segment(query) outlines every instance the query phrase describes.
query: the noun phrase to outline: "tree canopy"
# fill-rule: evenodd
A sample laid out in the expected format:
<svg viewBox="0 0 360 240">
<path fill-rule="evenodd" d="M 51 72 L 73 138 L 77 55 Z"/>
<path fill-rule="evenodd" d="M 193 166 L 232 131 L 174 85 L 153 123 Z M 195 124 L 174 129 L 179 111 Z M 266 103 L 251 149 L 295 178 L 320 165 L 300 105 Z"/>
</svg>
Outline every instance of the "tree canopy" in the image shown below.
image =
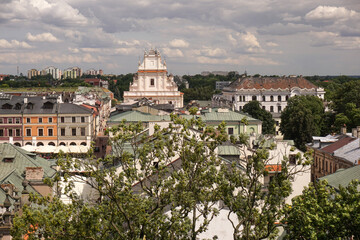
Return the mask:
<svg viewBox="0 0 360 240">
<path fill-rule="evenodd" d="M 360 201 L 359 203 L 360 192 L 358 191 L 359 185 L 359 181 L 354 181 L 345 187 L 340 186 L 337 192 L 332 187 L 328 186 L 326 181 L 321 181 L 311 185 L 303 191 L 303 194 L 294 198 L 292 202 L 292 206 L 288 207 L 286 220 L 287 239 L 317 239 L 321 240 L 330 239 L 360 239 Z"/>
<path fill-rule="evenodd" d="M 312 141 L 312 136 L 319 136 L 321 133 L 323 125 L 324 108 L 321 99 L 315 96 L 296 96 L 289 99 L 288 104 L 281 114 L 280 130 L 283 134 L 285 139 L 289 139 L 294 140 L 296 147 L 302 150 L 306 150 L 305 144 Z"/>
<path fill-rule="evenodd" d="M 275 121 L 272 117 L 271 113 L 260 107 L 260 103 L 257 101 L 252 101 L 246 104 L 245 104 L 243 108 L 243 112 L 247 113 L 252 117 L 258 119 L 262 121 L 262 130 L 263 134 L 275 134 Z"/>
<path fill-rule="evenodd" d="M 264 177 L 268 176 L 270 170 L 266 167 L 270 161 L 269 148 L 262 147 L 266 140 L 261 141 L 256 149 L 250 147 L 248 136 L 241 134 L 238 139 L 231 138 L 231 145 L 243 151 L 239 160 L 226 160 L 219 158 L 215 150 L 220 145 L 229 140 L 224 122 L 215 128 L 206 126 L 199 117 L 188 120 L 172 115 L 173 122 L 166 128 L 155 127 L 155 134 L 148 137 L 141 123 L 133 124 L 122 123 L 118 126 L 108 130 L 112 137 L 114 155 L 103 159 L 95 159 L 90 156 L 86 161 L 60 157 L 58 164 L 62 169 L 55 178 L 47 180 L 58 193 L 52 197 L 42 197 L 33 194 L 29 197 L 31 204 L 23 206 L 22 213 L 15 218 L 12 233 L 15 239 L 21 239 L 25 234 L 31 239 L 42 237 L 49 239 L 198 239 L 207 229 L 211 221 L 222 211 L 227 211 L 233 231 L 233 239 L 251 239 L 270 238 L 277 234 L 275 221 L 283 218 L 285 198 L 291 193 L 291 182 L 294 172 L 290 172 L 290 164 L 286 156 L 281 162 L 281 171 L 273 179 L 268 186 L 264 186 Z M 75 188 L 76 181 L 86 183 L 92 190 L 88 196 L 81 195 Z M 309 159 L 302 159 L 300 155 L 296 157 L 299 164 L 307 164 Z M 59 199 L 65 195 L 71 200 L 69 204 L 65 204 Z M 221 207 L 221 202 L 228 208 Z"/>
</svg>

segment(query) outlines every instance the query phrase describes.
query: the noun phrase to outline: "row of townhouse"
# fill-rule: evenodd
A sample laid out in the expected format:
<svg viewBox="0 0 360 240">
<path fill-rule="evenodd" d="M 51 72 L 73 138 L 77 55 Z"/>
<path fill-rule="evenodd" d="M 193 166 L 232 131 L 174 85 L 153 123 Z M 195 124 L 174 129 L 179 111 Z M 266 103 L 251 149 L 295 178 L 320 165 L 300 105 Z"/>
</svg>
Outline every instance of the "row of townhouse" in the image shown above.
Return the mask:
<svg viewBox="0 0 360 240">
<path fill-rule="evenodd" d="M 312 182 L 319 178 L 332 174 L 336 172 L 340 169 L 345 169 L 360 164 L 360 126 L 356 127 L 358 128 L 353 128 L 351 133 L 346 133 L 346 127 L 341 127 L 341 134 L 333 136 L 331 135 L 325 136 L 325 137 L 313 136 L 313 141 L 306 146 L 313 151 L 313 157 L 314 161 L 311 172 L 312 176 Z"/>
<path fill-rule="evenodd" d="M 56 96 L 32 97 L 16 96 L 5 94 L 0 95 L 0 143 L 8 142 L 18 146 L 32 145 L 33 146 L 77 146 L 81 145 L 86 146 L 90 146 L 95 134 L 95 124 L 93 110 L 82 106 L 70 103 L 61 103 Z"/>
</svg>

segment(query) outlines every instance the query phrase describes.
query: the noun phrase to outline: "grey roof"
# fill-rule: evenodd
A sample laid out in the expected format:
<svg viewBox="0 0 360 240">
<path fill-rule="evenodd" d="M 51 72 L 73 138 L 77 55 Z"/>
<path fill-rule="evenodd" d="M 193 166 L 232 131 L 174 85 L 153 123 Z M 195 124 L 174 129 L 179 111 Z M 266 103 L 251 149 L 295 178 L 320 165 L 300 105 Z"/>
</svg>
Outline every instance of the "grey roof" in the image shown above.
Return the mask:
<svg viewBox="0 0 360 240">
<path fill-rule="evenodd" d="M 0 114 L 22 114 L 20 113 L 29 114 L 45 114 L 68 113 L 83 113 L 88 114 L 92 112 L 92 110 L 75 104 L 69 103 L 57 103 L 57 99 L 52 95 L 44 97 L 38 96 L 33 97 L 21 96 L 2 94 L 0 97 Z M 3 105 L 7 105 L 11 106 L 11 109 L 3 109 Z M 21 105 L 21 108 L 17 109 L 15 104 Z"/>
<path fill-rule="evenodd" d="M 93 112 L 93 110 L 88 108 L 84 107 L 83 106 L 70 103 L 62 103 L 58 105 L 60 106 L 59 107 L 58 112 L 61 114 L 75 114 L 73 113 L 80 114 L 89 114 Z"/>
<path fill-rule="evenodd" d="M 340 157 L 349 161 L 355 164 L 358 164 L 358 162 L 360 159 L 360 139 L 355 139 L 355 140 L 338 149 L 334 151 L 334 155 L 337 157 Z"/>
<path fill-rule="evenodd" d="M 358 165 L 353 167 L 345 169 L 338 169 L 335 173 L 319 178 L 319 180 L 327 180 L 329 185 L 335 188 L 335 189 L 339 189 L 339 185 L 346 187 L 352 180 L 359 180 L 360 178 L 360 165 Z M 357 189 L 360 190 L 360 184 Z"/>
</svg>

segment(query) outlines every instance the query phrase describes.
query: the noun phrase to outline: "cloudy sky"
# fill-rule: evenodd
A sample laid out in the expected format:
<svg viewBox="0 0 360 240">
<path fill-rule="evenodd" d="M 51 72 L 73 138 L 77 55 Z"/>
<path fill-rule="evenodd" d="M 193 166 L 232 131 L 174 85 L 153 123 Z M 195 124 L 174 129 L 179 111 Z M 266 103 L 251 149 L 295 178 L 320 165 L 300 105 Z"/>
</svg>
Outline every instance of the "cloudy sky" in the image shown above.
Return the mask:
<svg viewBox="0 0 360 240">
<path fill-rule="evenodd" d="M 202 71 L 235 70 L 241 73 L 246 70 L 250 74 L 340 75 L 360 75 L 360 0 L 179 0 L 135 0 L 131 1 L 111 0 L 0 0 L 0 73 L 16 74 L 18 65 L 20 72 L 25 74 L 31 68 L 42 69 L 48 66 L 54 66 L 63 69 L 74 66 L 78 66 L 85 70 L 90 68 L 103 69 L 105 73 L 121 74 L 137 71 L 137 64 L 145 49 L 158 48 L 166 60 L 169 72 L 176 74 L 194 74 Z"/>
</svg>

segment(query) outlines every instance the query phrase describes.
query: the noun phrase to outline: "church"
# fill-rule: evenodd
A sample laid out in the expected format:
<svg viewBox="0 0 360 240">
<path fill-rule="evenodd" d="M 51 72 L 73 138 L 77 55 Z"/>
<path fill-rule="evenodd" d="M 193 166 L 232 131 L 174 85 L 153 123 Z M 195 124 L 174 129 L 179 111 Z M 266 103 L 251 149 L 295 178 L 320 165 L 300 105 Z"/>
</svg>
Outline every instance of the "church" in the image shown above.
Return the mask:
<svg viewBox="0 0 360 240">
<path fill-rule="evenodd" d="M 138 66 L 138 70 L 133 79 L 133 81 L 130 85 L 129 90 L 124 92 L 124 103 L 128 103 L 139 100 L 143 98 L 146 98 L 152 101 L 156 104 L 172 104 L 176 108 L 183 108 L 183 94 L 179 91 L 176 83 L 174 82 L 173 75 L 168 75 L 167 69 L 165 61 L 162 61 L 161 56 L 159 51 L 151 49 L 147 53 L 145 50 L 143 63 L 139 62 Z"/>
</svg>

